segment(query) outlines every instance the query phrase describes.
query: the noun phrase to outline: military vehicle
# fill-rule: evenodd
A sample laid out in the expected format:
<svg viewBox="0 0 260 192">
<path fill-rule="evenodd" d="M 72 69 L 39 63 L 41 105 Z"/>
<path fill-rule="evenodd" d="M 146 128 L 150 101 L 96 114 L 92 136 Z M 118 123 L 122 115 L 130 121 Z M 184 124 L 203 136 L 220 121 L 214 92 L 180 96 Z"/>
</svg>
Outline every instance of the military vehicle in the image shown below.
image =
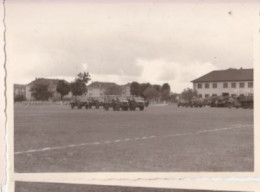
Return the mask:
<svg viewBox="0 0 260 192">
<path fill-rule="evenodd" d="M 191 107 L 195 107 L 195 108 L 199 107 L 203 107 L 204 105 L 204 100 L 201 98 L 194 98 L 196 97 L 192 98 L 190 102 L 189 103 L 190 108 Z"/>
<path fill-rule="evenodd" d="M 177 106 L 180 107 L 189 107 L 190 105 L 190 101 L 182 99 L 180 99 Z"/>
<path fill-rule="evenodd" d="M 229 97 L 219 96 L 213 96 L 209 99 L 211 100 L 210 106 L 213 107 L 228 107 L 229 105 Z"/>
<path fill-rule="evenodd" d="M 113 108 L 114 100 L 114 98 L 110 96 L 105 96 L 104 99 L 103 107 L 106 111 L 110 109 L 111 108 Z"/>
<path fill-rule="evenodd" d="M 129 108 L 129 103 L 126 97 L 118 97 L 116 100 L 116 106 L 120 105 L 119 106 L 119 108 L 122 110 L 127 111 Z"/>
<path fill-rule="evenodd" d="M 238 97 L 229 97 L 228 99 L 227 106 L 228 108 L 232 108 L 233 107 L 237 108 L 241 107 L 241 103 L 239 102 Z"/>
<path fill-rule="evenodd" d="M 139 108 L 142 112 L 143 111 L 146 105 L 146 104 L 143 98 L 139 97 L 132 97 L 128 98 L 129 105 L 129 109 L 133 111 L 137 109 L 135 108 Z"/>
<path fill-rule="evenodd" d="M 245 109 L 249 108 L 252 109 L 254 108 L 254 100 L 253 95 L 250 95 L 246 96 L 242 95 L 238 97 L 238 101 L 241 103 L 241 107 Z"/>
<path fill-rule="evenodd" d="M 74 109 L 74 107 L 77 107 L 78 109 L 82 109 L 80 108 L 85 107 L 87 110 L 89 107 L 89 102 L 87 98 L 88 97 L 82 96 L 84 97 L 73 97 L 71 100 L 70 104 L 72 109 Z"/>
<path fill-rule="evenodd" d="M 111 108 L 115 111 L 117 111 L 121 110 L 126 111 L 129 109 L 129 103 L 126 97 L 114 96 L 106 96 L 104 99 L 103 107 L 105 110 L 109 110 Z"/>
</svg>

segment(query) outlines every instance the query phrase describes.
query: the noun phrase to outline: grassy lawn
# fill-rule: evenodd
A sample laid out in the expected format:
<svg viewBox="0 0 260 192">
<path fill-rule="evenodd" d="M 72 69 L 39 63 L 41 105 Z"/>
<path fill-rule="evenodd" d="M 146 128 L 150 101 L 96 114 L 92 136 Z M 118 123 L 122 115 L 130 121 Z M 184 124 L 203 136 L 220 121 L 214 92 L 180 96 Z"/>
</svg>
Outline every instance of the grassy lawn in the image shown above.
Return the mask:
<svg viewBox="0 0 260 192">
<path fill-rule="evenodd" d="M 218 192 L 216 191 L 196 190 L 175 189 L 167 189 L 153 188 L 133 187 L 108 186 L 87 185 L 79 184 L 78 185 L 74 184 L 67 184 L 47 183 L 32 183 L 16 182 L 15 185 L 15 192 L 44 192 L 48 191 L 63 192 L 111 192 Z M 224 192 L 226 191 L 221 191 Z"/>
<path fill-rule="evenodd" d="M 15 108 L 15 129 L 14 133 L 15 143 L 14 147 L 15 155 L 15 172 L 69 172 L 132 171 L 162 171 L 166 172 L 183 171 L 253 171 L 253 110 L 247 109 L 203 108 L 178 108 L 174 105 L 162 106 L 151 106 L 142 111 L 121 111 L 117 112 L 100 109 L 72 109 L 68 106 L 53 105 L 41 106 L 28 106 L 17 104 Z"/>
</svg>

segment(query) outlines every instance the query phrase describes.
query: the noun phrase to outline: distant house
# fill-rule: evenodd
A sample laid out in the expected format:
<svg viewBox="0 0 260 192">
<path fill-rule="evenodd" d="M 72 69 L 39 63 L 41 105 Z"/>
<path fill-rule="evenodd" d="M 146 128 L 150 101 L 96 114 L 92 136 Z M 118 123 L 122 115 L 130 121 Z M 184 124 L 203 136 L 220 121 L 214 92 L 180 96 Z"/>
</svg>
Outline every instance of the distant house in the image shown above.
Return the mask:
<svg viewBox="0 0 260 192">
<path fill-rule="evenodd" d="M 131 94 L 130 89 L 130 85 L 131 85 L 129 82 L 128 84 L 122 85 L 121 86 L 122 91 L 122 95 L 126 96 L 130 96 Z"/>
<path fill-rule="evenodd" d="M 40 84 L 47 85 L 48 87 L 48 92 L 49 90 L 52 94 L 52 95 L 51 99 L 54 100 L 58 100 L 60 99 L 60 95 L 56 90 L 59 80 L 60 79 L 52 79 L 40 78 L 36 78 L 35 80 L 26 85 L 26 99 L 29 100 L 35 100 L 35 99 L 32 95 L 32 90 L 31 92 L 32 87 L 36 85 L 36 84 Z"/>
<path fill-rule="evenodd" d="M 203 98 L 206 98 L 212 96 L 231 96 L 238 95 L 236 96 L 243 95 L 253 95 L 254 91 L 253 90 L 253 69 L 242 69 L 244 68 L 238 69 L 230 68 L 226 70 L 219 70 L 213 71 L 196 79 L 192 81 L 193 85 L 193 89 L 197 91 L 199 96 Z"/>
<path fill-rule="evenodd" d="M 107 95 L 107 90 L 112 87 L 117 87 L 122 90 L 120 95 L 126 96 L 130 96 L 130 84 L 122 85 L 117 85 L 116 83 L 106 82 L 94 82 L 89 85 L 88 86 L 87 96 L 92 97 L 100 97 L 106 95 Z"/>
<path fill-rule="evenodd" d="M 26 85 L 18 84 L 14 84 L 14 97 L 19 96 L 24 96 L 22 97 L 26 98 Z"/>
</svg>

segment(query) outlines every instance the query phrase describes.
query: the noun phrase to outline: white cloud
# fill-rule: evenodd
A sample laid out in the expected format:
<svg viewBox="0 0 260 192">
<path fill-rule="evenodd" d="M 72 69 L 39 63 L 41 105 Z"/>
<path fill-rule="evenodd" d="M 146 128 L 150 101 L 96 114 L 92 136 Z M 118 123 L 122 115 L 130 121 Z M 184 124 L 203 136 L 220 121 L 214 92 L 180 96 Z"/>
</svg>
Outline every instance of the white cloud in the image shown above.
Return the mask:
<svg viewBox="0 0 260 192">
<path fill-rule="evenodd" d="M 213 70 L 217 70 L 218 68 L 213 64 L 209 62 L 205 62 L 205 63 L 197 61 L 192 63 L 186 64 L 185 65 L 182 63 L 169 61 L 162 59 L 154 60 L 150 60 L 138 59 L 137 62 L 138 66 L 141 66 L 143 70 L 141 76 L 137 79 L 141 82 L 150 82 L 156 84 L 162 84 L 167 82 L 171 85 L 172 91 L 177 92 L 181 92 L 184 88 L 189 87 L 191 87 L 191 82 L 192 80 L 201 76 Z"/>
<path fill-rule="evenodd" d="M 252 33 L 254 22 L 254 3 L 196 3 L 172 3 L 122 4 L 118 3 L 114 4 L 74 3 L 65 4 L 52 2 L 40 4 L 34 1 L 23 3 L 8 1 L 7 6 L 8 10 L 7 25 L 7 52 L 8 58 L 7 63 L 13 70 L 15 82 L 20 82 L 37 77 L 73 77 L 82 70 L 88 70 L 92 75 L 92 79 L 96 81 L 114 81 L 121 84 L 133 81 L 159 83 L 170 82 L 173 90 L 180 91 L 184 88 L 191 85 L 191 80 L 212 70 L 233 67 L 253 67 L 253 42 Z M 227 14 L 232 9 L 232 15 Z"/>
</svg>

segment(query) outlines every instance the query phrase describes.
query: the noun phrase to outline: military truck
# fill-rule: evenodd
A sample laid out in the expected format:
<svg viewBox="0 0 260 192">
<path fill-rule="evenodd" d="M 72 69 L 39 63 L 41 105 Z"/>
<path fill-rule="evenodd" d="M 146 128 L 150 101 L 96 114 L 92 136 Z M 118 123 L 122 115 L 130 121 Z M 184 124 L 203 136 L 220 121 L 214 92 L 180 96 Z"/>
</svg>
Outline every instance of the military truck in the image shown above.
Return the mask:
<svg viewBox="0 0 260 192">
<path fill-rule="evenodd" d="M 139 108 L 141 112 L 142 111 L 143 111 L 146 105 L 144 99 L 143 99 L 140 97 L 131 97 L 129 98 L 128 99 L 129 105 L 129 109 L 133 111 L 137 109 L 135 108 Z"/>
<path fill-rule="evenodd" d="M 113 98 L 111 98 L 107 96 L 107 97 L 104 98 L 103 108 L 107 111 L 111 108 L 113 107 L 113 102 L 114 104 Z"/>
<path fill-rule="evenodd" d="M 213 96 L 210 98 L 211 102 L 210 106 L 213 107 L 228 107 L 229 105 L 229 97 L 219 96 Z"/>
<path fill-rule="evenodd" d="M 194 98 L 196 97 L 192 98 L 190 102 L 189 103 L 190 108 L 191 107 L 195 107 L 195 108 L 199 107 L 203 107 L 204 106 L 204 102 L 202 98 L 196 98 L 198 97 Z"/>
<path fill-rule="evenodd" d="M 177 106 L 180 107 L 189 107 L 190 105 L 190 101 L 184 99 L 180 99 L 178 102 Z"/>
<path fill-rule="evenodd" d="M 242 95 L 238 97 L 238 101 L 241 103 L 241 107 L 245 109 L 249 108 L 252 109 L 254 108 L 254 100 L 253 95 L 244 96 Z"/>
<path fill-rule="evenodd" d="M 240 108 L 241 107 L 241 103 L 238 99 L 238 97 L 229 97 L 228 100 L 227 107 L 230 108 L 235 107 L 236 108 Z"/>
<path fill-rule="evenodd" d="M 116 106 L 118 106 L 119 104 L 120 109 L 124 111 L 127 111 L 129 108 L 129 103 L 126 97 L 118 97 L 116 100 Z"/>
<path fill-rule="evenodd" d="M 106 96 L 104 100 L 103 107 L 105 110 L 109 110 L 111 108 L 115 111 L 124 110 L 122 111 L 127 111 L 129 108 L 129 104 L 127 98 L 123 97 L 115 96 Z"/>
<path fill-rule="evenodd" d="M 89 102 L 87 98 L 88 97 L 83 96 L 81 97 L 73 97 L 71 100 L 70 104 L 72 109 L 74 109 L 74 107 L 77 107 L 78 109 L 82 109 L 80 108 L 85 107 L 87 110 L 89 107 Z"/>
</svg>

